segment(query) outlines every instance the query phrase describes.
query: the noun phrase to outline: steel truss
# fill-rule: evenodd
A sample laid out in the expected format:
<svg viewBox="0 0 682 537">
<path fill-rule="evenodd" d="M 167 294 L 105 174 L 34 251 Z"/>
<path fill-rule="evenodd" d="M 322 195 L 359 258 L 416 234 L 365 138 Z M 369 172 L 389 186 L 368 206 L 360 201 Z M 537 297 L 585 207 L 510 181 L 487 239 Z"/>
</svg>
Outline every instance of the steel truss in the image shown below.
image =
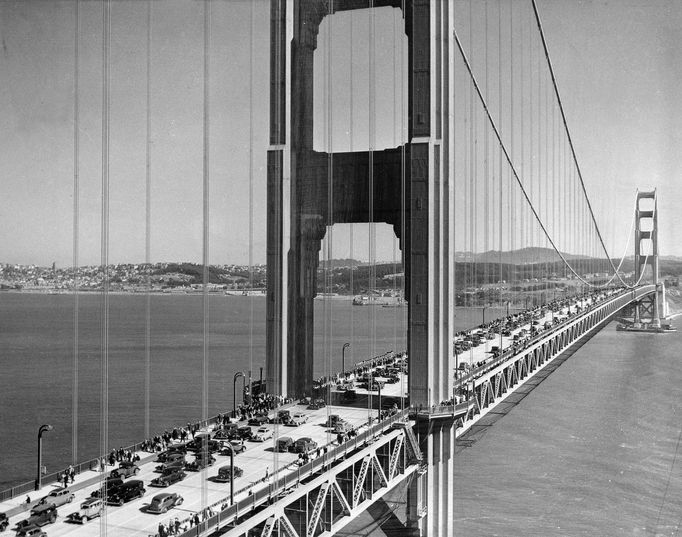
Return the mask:
<svg viewBox="0 0 682 537">
<path fill-rule="evenodd" d="M 306 482 L 302 482 L 288 493 L 232 528 L 221 534 L 231 537 L 266 537 L 275 536 L 298 537 L 315 537 L 333 535 L 399 483 L 411 476 L 418 468 L 420 453 L 414 453 L 408 435 L 413 431 L 409 423 L 393 429 L 377 438 L 363 449 L 345 459 L 340 460 Z"/>
<path fill-rule="evenodd" d="M 495 406 L 560 354 L 572 346 L 588 333 L 599 328 L 614 317 L 621 309 L 633 302 L 640 301 L 655 291 L 655 285 L 646 285 L 632 291 L 625 292 L 603 303 L 588 308 L 580 317 L 568 320 L 561 324 L 543 337 L 471 381 L 469 385 L 473 390 L 473 404 L 466 413 L 459 417 L 457 436 L 463 433 Z"/>
</svg>

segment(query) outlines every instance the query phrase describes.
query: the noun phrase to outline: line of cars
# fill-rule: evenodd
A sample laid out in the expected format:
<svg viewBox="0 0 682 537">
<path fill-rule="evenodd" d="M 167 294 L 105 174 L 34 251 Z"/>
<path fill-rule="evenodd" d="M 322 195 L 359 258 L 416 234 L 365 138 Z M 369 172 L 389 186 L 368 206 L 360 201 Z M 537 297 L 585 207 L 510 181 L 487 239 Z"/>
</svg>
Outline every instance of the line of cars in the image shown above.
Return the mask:
<svg viewBox="0 0 682 537">
<path fill-rule="evenodd" d="M 214 431 L 213 435 L 206 433 L 197 434 L 190 443 L 172 445 L 158 456 L 157 460 L 160 464 L 155 469 L 161 474 L 150 481 L 150 486 L 167 487 L 185 478 L 187 471 L 198 471 L 217 462 L 213 452 L 225 456 L 242 453 L 246 448 L 244 440 L 264 442 L 272 438 L 274 432 L 263 424 L 254 432 L 250 426 L 238 426 L 233 423 Z M 121 462 L 118 468 L 113 470 L 99 489 L 93 491 L 90 497 L 81 503 L 79 510 L 66 516 L 68 522 L 82 524 L 102 515 L 106 505 L 120 506 L 132 500 L 143 497 L 146 491 L 143 480 L 125 478 L 138 476 L 140 469 L 134 462 Z M 47 537 L 41 527 L 57 520 L 57 507 L 73 501 L 74 495 L 70 489 L 57 488 L 40 501 L 31 511 L 29 517 L 17 524 L 17 537 Z M 183 497 L 174 492 L 164 492 L 153 497 L 144 511 L 155 514 L 166 512 L 170 509 L 183 503 Z M 289 437 L 278 438 L 275 450 L 299 453 L 308 453 L 317 448 L 317 444 L 311 437 L 303 437 L 295 441 Z M 280 410 L 269 422 L 297 426 L 307 422 L 309 417 L 304 413 Z M 243 475 L 243 470 L 236 466 L 227 465 L 220 468 L 214 480 L 218 482 L 228 482 Z M 7 529 L 9 522 L 7 517 L 0 514 L 0 531 Z M 186 461 L 187 451 L 194 451 L 194 461 Z M 259 423 L 265 423 L 260 418 Z"/>
</svg>

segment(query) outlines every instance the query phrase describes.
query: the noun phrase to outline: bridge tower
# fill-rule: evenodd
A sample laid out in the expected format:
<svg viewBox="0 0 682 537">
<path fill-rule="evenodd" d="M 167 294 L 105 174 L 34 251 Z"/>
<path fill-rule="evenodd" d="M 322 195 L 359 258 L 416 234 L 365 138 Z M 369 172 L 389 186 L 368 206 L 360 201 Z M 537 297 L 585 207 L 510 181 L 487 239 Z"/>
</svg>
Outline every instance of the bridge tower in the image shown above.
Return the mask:
<svg viewBox="0 0 682 537">
<path fill-rule="evenodd" d="M 648 264 L 652 269 L 652 282 L 656 288 L 656 292 L 635 304 L 635 316 L 634 320 L 635 326 L 641 326 L 642 315 L 649 315 L 653 327 L 660 328 L 661 324 L 661 303 L 665 304 L 665 290 L 663 284 L 659 282 L 658 251 L 658 240 L 657 205 L 656 190 L 647 192 L 638 192 L 635 211 L 635 281 L 639 281 L 641 275 Z M 640 201 L 653 199 L 653 208 L 645 210 L 641 208 Z M 647 241 L 646 253 L 642 253 L 642 241 Z M 646 230 L 641 229 L 643 221 L 647 223 Z"/>
<path fill-rule="evenodd" d="M 320 247 L 328 226 L 337 223 L 369 222 L 371 207 L 375 221 L 393 225 L 404 255 L 408 309 L 409 403 L 427 408 L 452 397 L 453 375 L 451 355 L 454 332 L 454 184 L 454 126 L 448 115 L 454 105 L 452 61 L 455 54 L 453 36 L 454 16 L 450 0 L 372 0 L 373 8 L 405 9 L 402 14 L 408 45 L 408 136 L 405 146 L 370 152 L 325 153 L 313 150 L 313 60 L 321 21 L 336 12 L 368 8 L 368 0 L 271 0 L 271 53 L 270 140 L 267 177 L 267 234 L 266 381 L 269 392 L 297 396 L 312 393 L 313 369 L 313 304 Z M 408 518 L 413 535 L 453 535 L 454 493 L 453 483 L 455 427 L 452 418 L 420 423 L 417 428 L 427 468 L 410 484 Z M 373 191 L 369 192 L 369 169 L 373 170 Z"/>
</svg>

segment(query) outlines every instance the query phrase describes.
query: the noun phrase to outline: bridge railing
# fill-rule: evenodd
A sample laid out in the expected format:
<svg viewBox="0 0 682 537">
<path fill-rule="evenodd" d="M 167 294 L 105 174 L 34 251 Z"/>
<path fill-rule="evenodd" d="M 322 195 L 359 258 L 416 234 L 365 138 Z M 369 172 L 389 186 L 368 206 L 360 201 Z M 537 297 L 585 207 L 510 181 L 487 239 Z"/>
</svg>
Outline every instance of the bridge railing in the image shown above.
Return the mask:
<svg viewBox="0 0 682 537">
<path fill-rule="evenodd" d="M 26 482 L 0 492 L 0 503 L 34 491 L 36 482 L 32 481 Z M 98 457 L 86 461 L 73 466 L 74 470 L 77 475 L 89 470 L 96 471 L 100 469 L 100 458 Z M 43 486 L 53 483 L 57 483 L 64 470 L 45 474 L 40 480 Z M 143 451 L 143 447 L 149 441 L 145 440 L 131 445 L 122 449 L 133 452 Z M 209 426 L 217 421 L 218 415 L 205 420 L 198 421 L 193 424 L 201 428 Z M 107 464 L 105 460 L 105 469 Z"/>
<path fill-rule="evenodd" d="M 280 468 L 268 478 L 269 483 L 267 487 L 259 488 L 252 493 L 231 505 L 227 505 L 229 501 L 229 496 L 206 507 L 206 509 L 218 509 L 217 513 L 184 532 L 180 537 L 197 537 L 208 529 L 227 524 L 266 503 L 284 497 L 305 479 L 331 466 L 333 462 L 349 455 L 371 443 L 374 438 L 382 433 L 396 422 L 405 420 L 411 410 L 406 409 L 370 426 L 367 430 L 360 433 L 355 437 L 329 449 L 318 457 L 300 466 L 295 462 Z M 254 483 L 235 492 L 235 496 L 254 488 L 256 484 L 264 480 Z M 292 466 L 299 466 L 295 471 L 291 470 Z"/>
<path fill-rule="evenodd" d="M 455 380 L 454 387 L 456 388 L 464 386 L 469 382 L 479 377 L 479 376 L 503 363 L 516 353 L 529 347 L 546 336 L 546 330 L 555 331 L 569 324 L 575 320 L 576 314 L 567 317 L 547 330 L 543 329 L 533 337 L 525 341 L 522 345 L 515 348 L 508 348 L 493 360 L 471 371 L 462 377 Z M 584 313 L 590 311 L 601 304 L 599 303 L 590 303 L 579 313 Z M 624 291 L 616 297 L 609 297 L 609 299 L 615 300 L 625 298 L 632 291 Z"/>
</svg>

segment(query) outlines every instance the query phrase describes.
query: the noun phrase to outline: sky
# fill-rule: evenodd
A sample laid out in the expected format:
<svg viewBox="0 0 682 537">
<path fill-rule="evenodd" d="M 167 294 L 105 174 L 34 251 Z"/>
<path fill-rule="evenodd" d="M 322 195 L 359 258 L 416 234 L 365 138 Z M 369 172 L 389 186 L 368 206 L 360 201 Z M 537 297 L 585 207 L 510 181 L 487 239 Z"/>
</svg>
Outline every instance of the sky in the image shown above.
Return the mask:
<svg viewBox="0 0 682 537">
<path fill-rule="evenodd" d="M 612 256 L 621 256 L 631 219 L 636 189 L 659 189 L 660 252 L 669 255 L 682 255 L 682 243 L 675 237 L 680 224 L 682 152 L 682 111 L 677 99 L 682 82 L 682 64 L 677 50 L 682 39 L 682 2 L 675 0 L 537 0 L 564 107 L 587 190 Z M 0 262 L 62 266 L 96 264 L 101 260 L 102 170 L 102 14 L 100 1 L 80 2 L 78 121 L 78 188 L 74 190 L 74 1 L 49 0 L 0 0 L 0 230 Z M 265 199 L 269 77 L 269 0 L 216 0 L 212 1 L 209 100 L 209 263 L 262 263 L 265 259 Z M 150 261 L 202 261 L 203 208 L 203 13 L 195 0 L 157 0 L 153 2 L 151 65 L 151 146 Z M 362 13 L 336 15 L 323 23 L 316 53 L 316 147 L 322 149 L 331 137 L 335 150 L 361 149 L 368 142 L 369 111 L 376 113 L 374 147 L 394 147 L 406 137 L 401 111 L 406 109 L 406 46 L 398 10 L 376 11 L 374 44 L 375 100 L 370 103 L 368 17 Z M 111 36 L 109 261 L 139 263 L 146 259 L 146 3 L 138 0 L 113 0 L 111 11 Z M 354 247 L 350 249 L 350 226 L 336 225 L 333 232 L 333 257 L 396 259 L 397 242 L 386 225 L 376 225 L 377 240 L 369 242 L 367 225 L 353 225 Z M 513 1 L 516 31 L 529 20 L 530 3 Z M 498 1 L 490 1 L 491 20 L 498 15 Z M 501 13 L 513 13 L 504 0 Z M 468 2 L 458 2 L 458 9 L 468 10 Z M 476 239 L 474 248 L 483 251 L 483 242 Z M 74 236 L 74 218 L 77 213 L 78 233 Z M 330 110 L 334 127 L 327 128 Z M 327 79 L 328 57 L 333 68 Z"/>
</svg>

